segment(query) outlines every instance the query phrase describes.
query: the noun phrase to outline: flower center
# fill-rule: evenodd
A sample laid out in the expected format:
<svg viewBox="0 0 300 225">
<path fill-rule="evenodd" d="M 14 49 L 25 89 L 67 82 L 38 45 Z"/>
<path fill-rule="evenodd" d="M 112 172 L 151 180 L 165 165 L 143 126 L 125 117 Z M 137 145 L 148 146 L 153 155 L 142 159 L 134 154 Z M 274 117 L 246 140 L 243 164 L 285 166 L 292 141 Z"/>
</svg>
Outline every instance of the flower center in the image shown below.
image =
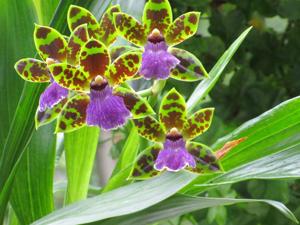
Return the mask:
<svg viewBox="0 0 300 225">
<path fill-rule="evenodd" d="M 150 42 L 154 44 L 161 42 L 164 42 L 165 40 L 165 39 L 161 33 L 156 27 L 150 34 L 148 37 L 148 42 Z"/>
<path fill-rule="evenodd" d="M 100 91 L 104 89 L 108 84 L 107 80 L 101 76 L 99 75 L 97 76 L 96 76 L 94 80 L 91 82 L 90 86 L 91 90 Z"/>
</svg>

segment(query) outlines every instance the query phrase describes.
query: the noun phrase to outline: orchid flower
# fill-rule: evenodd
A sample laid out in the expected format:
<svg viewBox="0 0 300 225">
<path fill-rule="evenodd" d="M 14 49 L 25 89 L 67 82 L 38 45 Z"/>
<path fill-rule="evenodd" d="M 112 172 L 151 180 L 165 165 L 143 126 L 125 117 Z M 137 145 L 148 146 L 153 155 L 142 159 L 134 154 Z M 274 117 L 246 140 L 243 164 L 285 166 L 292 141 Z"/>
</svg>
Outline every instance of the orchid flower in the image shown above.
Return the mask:
<svg viewBox="0 0 300 225">
<path fill-rule="evenodd" d="M 43 83 L 50 82 L 50 84 L 40 96 L 39 105 L 37 110 L 35 119 L 37 127 L 48 123 L 55 119 L 61 111 L 63 105 L 67 102 L 68 92 L 67 88 L 62 87 L 55 82 L 48 68 L 50 64 L 61 62 L 67 62 L 72 65 L 77 66 L 79 58 L 80 46 L 88 40 L 87 26 L 85 25 L 78 26 L 72 33 L 67 41 L 64 36 L 54 29 L 46 26 L 35 25 L 34 40 L 36 48 L 42 60 L 31 58 L 25 58 L 20 60 L 15 64 L 15 68 L 18 74 L 25 80 L 31 82 Z"/>
<path fill-rule="evenodd" d="M 137 118 L 141 118 L 147 115 L 154 113 L 148 102 L 131 90 L 120 86 L 124 82 L 134 76 L 137 72 L 141 62 L 141 54 L 138 52 L 132 52 L 126 53 L 120 56 L 111 63 L 110 56 L 108 50 L 104 44 L 97 40 L 91 39 L 83 45 L 80 55 L 79 66 L 73 66 L 67 63 L 59 63 L 48 66 L 56 83 L 64 87 L 77 93 L 67 102 L 59 116 L 56 132 L 68 132 L 79 128 L 85 125 L 94 126 L 98 126 L 106 130 L 114 129 L 125 124 L 129 117 Z"/>
<path fill-rule="evenodd" d="M 146 79 L 166 79 L 170 76 L 175 79 L 190 81 L 198 80 L 207 76 L 207 73 L 199 60 L 191 53 L 179 48 L 172 47 L 182 42 L 195 34 L 197 30 L 199 21 L 200 13 L 198 12 L 189 12 L 182 15 L 173 21 L 171 8 L 168 0 L 149 0 L 145 5 L 142 20 L 143 24 L 142 24 L 130 15 L 120 12 L 113 13 L 115 26 L 120 35 L 121 36 L 133 44 L 144 48 L 142 58 L 142 64 L 139 73 L 142 76 Z"/>
<path fill-rule="evenodd" d="M 156 143 L 145 150 L 139 155 L 132 169 L 131 177 L 137 179 L 145 179 L 160 174 L 163 170 L 172 171 L 186 170 L 197 173 L 220 172 L 222 169 L 217 156 L 211 151 L 209 147 L 203 144 L 190 141 L 194 138 L 205 132 L 210 126 L 214 112 L 214 108 L 205 108 L 198 111 L 189 117 L 187 117 L 186 106 L 184 98 L 173 88 L 162 100 L 159 112 L 159 122 L 151 116 L 133 120 L 139 134 L 145 138 Z M 227 150 L 223 149 L 221 156 L 225 155 L 229 148 L 227 144 Z M 232 149 L 233 144 L 229 145 Z"/>
</svg>

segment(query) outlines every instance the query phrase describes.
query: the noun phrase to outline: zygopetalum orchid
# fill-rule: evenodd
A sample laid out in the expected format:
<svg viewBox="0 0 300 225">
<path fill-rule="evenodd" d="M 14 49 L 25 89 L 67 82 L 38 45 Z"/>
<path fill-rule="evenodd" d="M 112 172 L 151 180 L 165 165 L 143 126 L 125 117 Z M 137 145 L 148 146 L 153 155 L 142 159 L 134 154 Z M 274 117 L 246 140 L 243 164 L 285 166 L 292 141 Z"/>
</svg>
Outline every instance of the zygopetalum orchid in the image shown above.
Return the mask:
<svg viewBox="0 0 300 225">
<path fill-rule="evenodd" d="M 56 132 L 68 132 L 79 128 L 85 125 L 98 126 L 106 130 L 114 129 L 125 124 L 129 117 L 137 118 L 141 118 L 147 115 L 154 113 L 148 102 L 128 88 L 121 87 L 120 84 L 133 77 L 137 72 L 141 62 L 141 53 L 137 52 L 131 52 L 123 54 L 112 62 L 112 64 L 108 50 L 104 44 L 97 40 L 91 39 L 82 47 L 80 55 L 79 66 L 73 66 L 67 63 L 59 63 L 50 65 L 49 67 L 55 81 L 60 85 L 71 90 L 76 91 L 76 93 L 65 105 L 58 119 Z"/>
<path fill-rule="evenodd" d="M 114 13 L 114 18 L 115 26 L 121 36 L 130 42 L 136 45 L 144 48 L 142 59 L 142 64 L 139 73 L 146 79 L 166 79 L 170 76 L 175 79 L 190 81 L 195 81 L 207 76 L 207 73 L 199 60 L 191 53 L 179 48 L 172 47 L 182 42 L 195 34 L 197 30 L 199 21 L 200 13 L 198 12 L 189 12 L 182 15 L 173 21 L 172 11 L 168 0 L 149 0 L 145 6 L 142 19 L 143 25 L 130 15 L 120 12 Z"/>
<path fill-rule="evenodd" d="M 95 17 L 91 12 L 84 8 L 75 5 L 71 5 L 69 9 L 67 18 L 69 29 L 73 31 L 77 27 L 83 24 L 87 24 L 88 32 L 90 37 L 100 41 L 106 45 L 109 49 L 110 56 L 112 61 L 122 54 L 136 49 L 130 46 L 109 46 L 114 42 L 118 35 L 118 33 L 115 28 L 113 20 L 113 14 L 119 12 L 120 12 L 120 6 L 118 5 L 111 6 L 102 17 L 99 23 Z"/>
<path fill-rule="evenodd" d="M 15 65 L 15 69 L 20 76 L 27 81 L 40 83 L 49 82 L 51 83 L 40 96 L 39 106 L 36 113 L 36 128 L 50 122 L 55 119 L 60 112 L 63 106 L 67 101 L 69 91 L 66 88 L 62 87 L 55 82 L 49 70 L 49 65 L 59 62 L 66 63 L 75 66 L 79 63 L 79 54 L 81 47 L 88 39 L 87 25 L 82 25 L 73 30 L 73 31 L 67 41 L 64 36 L 54 29 L 49 27 L 36 25 L 34 32 L 34 40 L 36 48 L 42 60 L 31 58 L 25 58 L 18 61 Z"/>
<path fill-rule="evenodd" d="M 208 146 L 200 143 L 189 141 L 204 132 L 208 129 L 211 123 L 214 111 L 213 107 L 202 109 L 196 112 L 188 118 L 185 101 L 183 97 L 173 88 L 163 97 L 159 112 L 159 122 L 151 116 L 133 120 L 139 134 L 149 140 L 157 142 L 145 150 L 139 155 L 133 167 L 131 177 L 137 179 L 145 179 L 157 175 L 165 170 L 170 171 L 178 171 L 183 169 L 197 173 L 204 173 L 221 171 L 222 169 L 218 159 Z"/>
</svg>

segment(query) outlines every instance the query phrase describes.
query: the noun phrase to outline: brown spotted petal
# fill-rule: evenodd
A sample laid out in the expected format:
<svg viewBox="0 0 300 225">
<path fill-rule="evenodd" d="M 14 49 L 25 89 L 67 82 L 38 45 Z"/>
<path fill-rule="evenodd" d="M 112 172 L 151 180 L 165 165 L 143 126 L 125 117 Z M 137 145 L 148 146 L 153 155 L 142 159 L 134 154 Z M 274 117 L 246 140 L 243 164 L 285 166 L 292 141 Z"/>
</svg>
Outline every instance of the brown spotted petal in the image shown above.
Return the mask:
<svg viewBox="0 0 300 225">
<path fill-rule="evenodd" d="M 186 106 L 184 98 L 177 92 L 175 88 L 173 88 L 163 97 L 160 108 L 159 113 L 160 122 L 164 125 L 165 130 L 168 131 L 173 128 L 176 128 L 181 131 L 186 121 L 187 114 L 186 111 Z"/>
<path fill-rule="evenodd" d="M 172 16 L 172 12 L 171 7 L 168 0 L 149 0 L 145 5 L 143 15 L 143 24 L 145 28 L 147 34 L 149 34 L 156 28 L 163 34 L 165 34 L 167 30 L 173 19 Z"/>
<path fill-rule="evenodd" d="M 110 57 L 108 51 L 108 50 L 104 44 L 94 39 L 90 39 L 82 48 L 80 58 L 80 64 L 83 71 L 88 75 L 88 79 L 91 81 L 98 75 L 103 76 L 106 72 L 110 63 Z"/>
<path fill-rule="evenodd" d="M 36 129 L 51 122 L 55 119 L 56 119 L 59 114 L 64 106 L 68 99 L 66 98 L 65 98 L 51 108 L 48 108 L 43 111 L 40 111 L 39 108 L 37 110 L 35 116 L 35 123 Z"/>
<path fill-rule="evenodd" d="M 90 101 L 89 95 L 81 93 L 76 95 L 69 100 L 65 105 L 62 110 L 57 120 L 56 132 L 68 132 L 76 130 L 86 125 L 86 113 L 87 107 Z"/>
<path fill-rule="evenodd" d="M 149 140 L 157 142 L 161 142 L 164 141 L 165 137 L 165 132 L 163 128 L 159 122 L 157 120 L 150 116 L 146 116 L 148 117 L 133 120 L 139 134 L 145 138 Z"/>
<path fill-rule="evenodd" d="M 78 91 L 82 91 L 82 92 L 91 90 L 90 89 L 90 83 L 86 75 L 81 69 L 65 63 L 60 63 L 56 64 L 53 64 L 49 66 L 49 68 L 51 72 L 56 83 L 57 83 L 61 86 L 66 88 L 70 90 Z"/>
<path fill-rule="evenodd" d="M 119 5 L 114 5 L 107 9 L 105 13 L 104 13 L 100 22 L 99 33 L 100 31 L 99 39 L 107 46 L 108 46 L 114 42 L 116 40 L 117 34 L 114 24 L 113 18 L 113 14 L 121 11 Z"/>
<path fill-rule="evenodd" d="M 127 14 L 123 13 L 114 13 L 114 20 L 115 26 L 119 34 L 120 35 L 127 40 L 132 43 L 139 46 L 144 46 L 147 40 L 147 36 L 144 27 L 135 19 L 131 16 Z"/>
<path fill-rule="evenodd" d="M 67 60 L 68 63 L 74 65 L 78 65 L 79 63 L 80 54 L 81 48 L 88 40 L 89 36 L 88 38 L 87 24 L 83 24 L 74 29 L 74 30 L 70 36 L 68 43 Z"/>
<path fill-rule="evenodd" d="M 100 29 L 97 20 L 91 12 L 86 9 L 75 5 L 72 5 L 69 7 L 67 19 L 70 31 L 72 31 L 79 26 L 85 24 L 87 24 L 88 32 L 91 38 L 99 39 L 100 35 Z"/>
<path fill-rule="evenodd" d="M 185 50 L 177 48 L 169 48 L 169 52 L 179 60 L 180 62 L 175 68 L 171 70 L 170 76 L 175 79 L 179 80 L 188 81 L 195 81 L 208 77 L 208 75 L 205 69 L 199 59 L 191 53 Z"/>
<path fill-rule="evenodd" d="M 50 82 L 50 72 L 48 68 L 46 63 L 42 61 L 31 58 L 26 58 L 19 60 L 15 65 L 15 69 L 16 71 L 24 80 L 32 82 Z"/>
<path fill-rule="evenodd" d="M 114 60 L 116 59 L 123 54 L 131 51 L 137 51 L 138 49 L 138 48 L 131 46 L 126 45 L 122 45 L 120 46 L 113 46 L 109 48 L 109 54 L 112 62 L 116 61 Z"/>
<path fill-rule="evenodd" d="M 159 152 L 162 148 L 162 146 L 158 144 L 151 146 L 143 151 L 142 152 L 137 158 L 136 162 L 135 162 L 131 172 L 131 174 L 129 178 L 134 179 L 146 179 L 159 175 L 161 172 L 154 169 L 154 164 Z"/>
<path fill-rule="evenodd" d="M 35 26 L 34 35 L 34 40 L 36 48 L 41 58 L 45 61 L 49 58 L 53 59 L 57 61 L 63 62 L 66 60 L 67 50 L 67 43 L 64 37 L 59 32 L 54 29 L 50 27 L 45 26 L 41 26 L 36 24 Z"/>
<path fill-rule="evenodd" d="M 155 114 L 155 113 L 150 105 L 147 100 L 140 96 L 132 90 L 128 89 L 129 88 L 118 87 L 114 89 L 114 94 L 123 98 L 126 107 L 131 113 L 133 118 L 136 119 L 142 118 L 148 115 Z"/>
<path fill-rule="evenodd" d="M 199 12 L 189 12 L 182 15 L 175 20 L 170 26 L 167 31 L 166 37 L 166 41 L 170 47 L 171 46 L 176 45 L 182 42 L 192 36 L 197 32 L 199 22 L 200 14 Z"/>
<path fill-rule="evenodd" d="M 189 118 L 188 119 L 184 125 L 183 134 L 184 138 L 188 140 L 188 139 L 192 139 L 200 135 L 205 132 L 209 128 L 212 121 L 214 110 L 214 108 L 204 108 L 206 109 L 202 109 L 196 112 Z"/>
<path fill-rule="evenodd" d="M 139 52 L 129 52 L 122 55 L 118 58 L 109 66 L 109 70 L 105 75 L 105 76 L 112 85 L 117 85 L 122 83 L 134 77 L 134 76 L 138 71 L 140 67 L 142 56 L 143 55 Z"/>
<path fill-rule="evenodd" d="M 199 143 L 193 142 L 189 142 L 186 147 L 189 153 L 193 156 L 196 161 L 196 167 L 194 168 L 190 168 L 192 167 L 186 168 L 186 169 L 199 174 L 217 172 L 221 172 L 223 171 L 222 167 L 217 158 L 214 154 L 210 149 L 209 147 Z"/>
</svg>

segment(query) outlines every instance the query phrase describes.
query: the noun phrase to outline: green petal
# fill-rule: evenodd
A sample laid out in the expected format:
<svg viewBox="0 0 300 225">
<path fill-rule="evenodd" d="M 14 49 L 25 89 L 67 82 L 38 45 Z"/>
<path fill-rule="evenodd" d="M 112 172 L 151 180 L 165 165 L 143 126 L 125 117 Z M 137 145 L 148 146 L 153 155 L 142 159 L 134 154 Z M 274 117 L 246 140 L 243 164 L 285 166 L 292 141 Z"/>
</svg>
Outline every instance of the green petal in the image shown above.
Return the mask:
<svg viewBox="0 0 300 225">
<path fill-rule="evenodd" d="M 199 22 L 200 14 L 199 12 L 189 12 L 182 15 L 175 20 L 170 26 L 168 30 L 167 29 L 166 41 L 169 45 L 170 46 L 176 45 L 182 42 L 192 36 L 197 32 Z"/>
<path fill-rule="evenodd" d="M 154 164 L 159 152 L 162 148 L 161 145 L 157 144 L 152 146 L 151 146 L 146 149 L 138 156 L 136 161 L 132 169 L 131 174 L 129 178 L 134 179 L 146 179 L 159 175 L 161 172 L 154 169 Z"/>
<path fill-rule="evenodd" d="M 145 5 L 143 15 L 143 24 L 145 28 L 146 33 L 149 34 L 153 29 L 157 28 L 163 34 L 165 34 L 167 30 L 173 19 L 172 16 L 172 12 L 171 7 L 168 0 L 149 0 Z"/>
<path fill-rule="evenodd" d="M 110 82 L 115 85 L 120 84 L 134 77 L 134 76 L 138 71 L 140 67 L 142 56 L 143 55 L 139 52 L 129 52 L 122 55 L 118 58 L 111 64 L 109 68 L 109 72 L 105 74 L 105 78 L 106 76 Z"/>
<path fill-rule="evenodd" d="M 177 92 L 175 88 L 173 88 L 163 97 L 160 108 L 159 113 L 159 117 L 161 122 L 164 126 L 165 130 L 168 131 L 174 127 L 180 130 L 182 130 L 183 127 L 186 121 L 186 106 L 184 98 Z"/>
<path fill-rule="evenodd" d="M 60 85 L 68 89 L 76 91 L 89 91 L 90 87 L 90 83 L 85 73 L 78 68 L 65 63 L 59 63 L 57 64 L 53 64 L 49 66 L 49 68 L 52 74 L 55 81 Z"/>
<path fill-rule="evenodd" d="M 114 91 L 116 95 L 122 97 L 126 106 L 127 109 L 130 110 L 132 115 L 134 119 L 137 119 L 142 118 L 148 115 L 155 114 L 155 113 L 150 105 L 146 99 L 140 96 L 132 90 L 125 88 L 121 87 L 117 87 Z"/>
<path fill-rule="evenodd" d="M 134 119 L 133 121 L 135 125 L 137 128 L 138 133 L 145 138 L 149 140 L 157 142 L 161 142 L 164 141 L 165 137 L 165 132 L 163 128 L 159 122 L 157 120 L 150 116 L 147 116 L 147 117 L 139 119 Z"/>
<path fill-rule="evenodd" d="M 117 12 L 120 12 L 121 10 L 119 5 L 114 5 L 107 9 L 108 10 L 104 13 L 100 22 L 100 33 L 99 40 L 100 40 L 107 46 L 108 46 L 113 43 L 116 39 L 118 35 L 114 25 L 113 18 L 113 14 Z"/>
<path fill-rule="evenodd" d="M 195 81 L 205 78 L 203 77 L 208 77 L 208 75 L 205 69 L 200 61 L 191 53 L 182 49 L 174 48 L 170 48 L 169 52 L 173 55 L 178 59 L 180 60 L 180 63 L 172 70 L 171 71 L 170 76 L 175 79 L 179 80 L 188 81 Z"/>
<path fill-rule="evenodd" d="M 62 110 L 57 120 L 56 132 L 68 132 L 76 130 L 86 125 L 86 110 L 90 100 L 89 96 L 86 94 L 81 93 L 76 95 L 69 100 L 65 105 Z"/>
<path fill-rule="evenodd" d="M 132 43 L 139 46 L 144 46 L 147 40 L 147 35 L 146 35 L 144 27 L 135 19 L 131 16 L 127 14 L 123 13 L 114 13 L 114 20 L 115 26 L 120 35 L 127 40 Z"/>
<path fill-rule="evenodd" d="M 112 62 L 116 59 L 123 54 L 131 51 L 137 50 L 139 49 L 132 46 L 126 45 L 122 46 L 124 45 L 120 46 L 113 46 L 109 48 L 109 54 Z"/>
<path fill-rule="evenodd" d="M 59 114 L 61 111 L 63 107 L 67 101 L 67 98 L 66 98 L 62 100 L 57 104 L 51 108 L 47 108 L 45 111 L 41 111 L 37 110 L 35 116 L 35 123 L 36 129 L 51 122 L 55 119 L 56 119 Z"/>
<path fill-rule="evenodd" d="M 199 143 L 193 142 L 189 142 L 186 146 L 189 153 L 193 155 L 195 160 L 196 160 L 196 168 L 185 168 L 188 170 L 192 172 L 199 173 L 199 174 L 217 172 L 222 172 L 223 170 L 217 158 L 214 154 L 210 149 L 209 147 Z"/>
<path fill-rule="evenodd" d="M 204 108 L 206 109 L 202 109 L 193 114 L 187 121 L 184 126 L 183 132 L 182 132 L 184 137 L 187 139 L 192 139 L 198 136 L 203 133 L 209 128 L 212 121 L 214 110 L 214 108 Z"/>
<path fill-rule="evenodd" d="M 70 36 L 68 43 L 67 62 L 70 64 L 74 65 L 78 65 L 79 63 L 80 54 L 81 48 L 88 40 L 89 36 L 88 38 L 87 24 L 83 24 L 74 29 L 74 30 Z"/>
<path fill-rule="evenodd" d="M 36 48 L 41 58 L 42 58 L 45 62 L 47 58 L 51 58 L 58 61 L 63 62 L 66 60 L 67 48 L 67 43 L 63 36 L 59 32 L 54 29 L 50 27 L 45 26 L 35 25 L 34 36 L 34 40 Z"/>
<path fill-rule="evenodd" d="M 32 82 L 50 82 L 50 72 L 48 68 L 46 63 L 42 61 L 31 58 L 26 58 L 19 60 L 15 65 L 15 69 L 16 71 L 24 80 Z"/>
<path fill-rule="evenodd" d="M 91 38 L 99 39 L 100 35 L 100 28 L 96 18 L 94 16 L 91 12 L 84 8 L 78 6 L 72 5 L 69 7 L 67 19 L 70 31 L 72 31 L 77 27 L 83 24 L 87 24 L 88 32 Z"/>
<path fill-rule="evenodd" d="M 82 68 L 83 71 L 87 74 L 88 74 L 88 78 L 90 81 L 94 79 L 97 75 L 103 76 L 108 69 L 110 62 L 110 57 L 108 51 L 108 50 L 104 44 L 99 41 L 93 39 L 86 42 L 86 43 L 82 48 L 80 56 L 80 64 Z"/>
</svg>

